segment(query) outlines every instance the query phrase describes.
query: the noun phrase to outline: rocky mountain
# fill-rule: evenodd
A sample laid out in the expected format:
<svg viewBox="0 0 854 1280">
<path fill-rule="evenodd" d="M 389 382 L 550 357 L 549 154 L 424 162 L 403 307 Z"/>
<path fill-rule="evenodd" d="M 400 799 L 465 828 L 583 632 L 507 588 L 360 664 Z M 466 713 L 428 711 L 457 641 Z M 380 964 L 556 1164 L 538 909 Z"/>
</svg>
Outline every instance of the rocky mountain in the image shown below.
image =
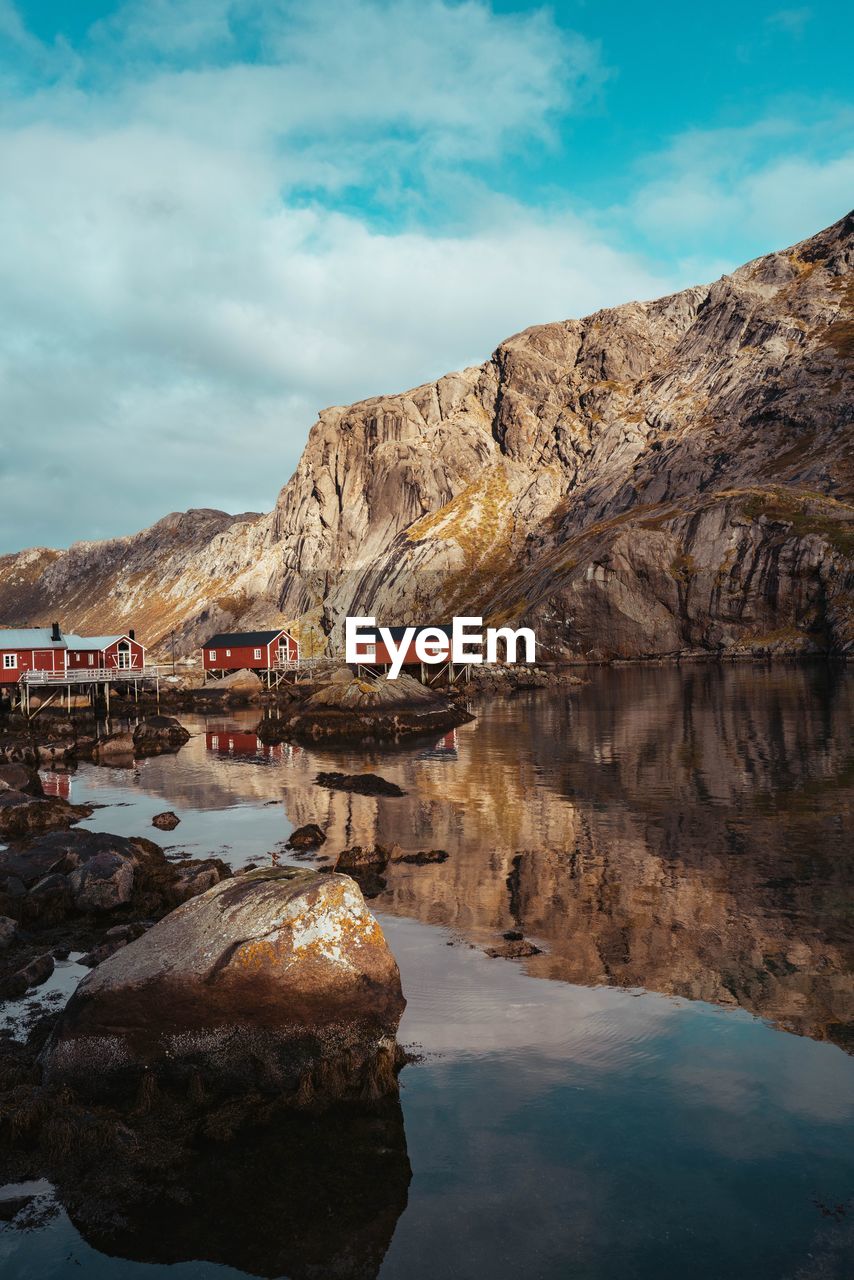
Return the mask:
<svg viewBox="0 0 854 1280">
<path fill-rule="evenodd" d="M 760 258 L 709 286 L 527 330 L 503 343 L 487 362 L 409 391 L 321 412 L 297 468 L 270 514 L 232 517 L 208 510 L 170 516 L 139 535 L 57 551 L 37 549 L 0 559 L 0 622 L 9 625 L 61 618 L 67 627 L 110 629 L 133 625 L 154 646 L 175 627 L 187 647 L 212 628 L 313 621 L 335 645 L 346 614 L 376 614 L 383 622 L 443 621 L 456 613 L 481 613 L 492 623 L 523 620 L 535 626 L 544 656 L 623 657 L 695 652 L 854 652 L 854 213 L 796 247 Z"/>
</svg>

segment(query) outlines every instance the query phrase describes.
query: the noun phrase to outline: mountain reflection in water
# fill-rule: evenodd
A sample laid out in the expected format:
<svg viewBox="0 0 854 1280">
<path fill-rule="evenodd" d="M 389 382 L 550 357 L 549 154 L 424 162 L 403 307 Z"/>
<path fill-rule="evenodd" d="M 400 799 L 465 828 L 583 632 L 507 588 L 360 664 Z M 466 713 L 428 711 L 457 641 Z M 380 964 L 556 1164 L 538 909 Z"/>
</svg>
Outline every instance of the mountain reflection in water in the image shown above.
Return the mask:
<svg viewBox="0 0 854 1280">
<path fill-rule="evenodd" d="M 317 751 L 290 744 L 266 748 L 254 733 L 258 713 L 240 712 L 228 723 L 184 720 L 197 734 L 179 755 L 142 762 L 135 783 L 153 814 L 166 803 L 183 817 L 173 839 L 190 852 L 217 852 L 236 865 L 279 851 L 292 828 L 316 821 L 329 836 L 321 854 L 333 857 L 346 846 L 399 843 L 406 852 L 443 848 L 451 855 L 442 865 L 390 865 L 374 909 L 451 928 L 478 945 L 490 945 L 507 928 L 520 928 L 544 950 L 524 963 L 530 974 L 588 985 L 608 984 L 739 1006 L 795 1032 L 846 1044 L 854 1017 L 851 893 L 854 864 L 854 679 L 847 669 L 819 664 L 768 668 L 754 666 L 594 670 L 585 687 L 523 695 L 478 707 L 478 720 L 436 741 L 401 750 Z M 407 791 L 403 798 L 367 797 L 318 788 L 313 779 L 323 769 L 375 770 Z M 114 772 L 88 769 L 74 781 L 73 799 L 124 797 L 128 781 Z M 138 813 L 106 807 L 86 825 L 138 830 Z"/>
</svg>

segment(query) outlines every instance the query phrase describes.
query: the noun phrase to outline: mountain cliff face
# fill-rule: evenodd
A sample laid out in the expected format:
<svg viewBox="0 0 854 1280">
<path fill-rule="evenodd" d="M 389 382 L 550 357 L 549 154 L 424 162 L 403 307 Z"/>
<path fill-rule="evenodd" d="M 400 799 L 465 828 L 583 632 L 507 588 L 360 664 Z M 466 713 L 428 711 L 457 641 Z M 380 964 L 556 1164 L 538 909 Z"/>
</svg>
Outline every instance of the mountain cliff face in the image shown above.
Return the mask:
<svg viewBox="0 0 854 1280">
<path fill-rule="evenodd" d="M 344 615 L 373 613 L 385 622 L 445 620 L 455 613 L 481 613 L 491 622 L 524 621 L 536 627 L 544 656 L 627 657 L 691 652 L 854 651 L 854 214 L 796 247 L 758 259 L 708 287 L 527 330 L 503 343 L 486 363 L 410 391 L 324 411 L 312 429 L 300 463 L 269 516 L 233 516 L 207 511 L 169 517 L 136 536 L 57 551 L 35 550 L 0 559 L 0 622 L 20 624 L 60 616 L 69 628 L 135 626 L 154 645 L 175 626 L 188 646 L 209 629 L 314 619 L 335 645 Z"/>
</svg>

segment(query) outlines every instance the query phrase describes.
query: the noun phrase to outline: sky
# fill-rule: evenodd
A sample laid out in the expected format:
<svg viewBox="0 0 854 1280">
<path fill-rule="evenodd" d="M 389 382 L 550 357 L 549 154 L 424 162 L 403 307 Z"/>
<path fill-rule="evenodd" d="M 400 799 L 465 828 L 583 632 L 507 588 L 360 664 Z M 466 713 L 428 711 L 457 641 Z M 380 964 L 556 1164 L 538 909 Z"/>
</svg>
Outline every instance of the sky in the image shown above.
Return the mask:
<svg viewBox="0 0 854 1280">
<path fill-rule="evenodd" d="M 501 340 L 526 327 L 712 280 L 757 255 L 794 243 L 838 219 L 854 204 L 854 81 L 850 66 L 854 8 L 846 3 L 601 3 L 573 0 L 548 5 L 497 0 L 200 0 L 0 0 L 0 552 L 133 533 L 169 512 L 195 506 L 267 511 L 293 470 L 320 408 L 408 388 L 487 358 Z"/>
</svg>

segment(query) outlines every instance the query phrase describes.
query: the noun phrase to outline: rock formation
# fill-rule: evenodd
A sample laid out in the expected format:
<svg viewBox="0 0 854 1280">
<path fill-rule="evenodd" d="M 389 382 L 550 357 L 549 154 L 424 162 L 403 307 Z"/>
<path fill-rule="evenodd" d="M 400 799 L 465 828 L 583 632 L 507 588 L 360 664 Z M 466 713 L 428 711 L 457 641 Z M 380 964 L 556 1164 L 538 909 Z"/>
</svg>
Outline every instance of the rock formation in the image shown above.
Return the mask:
<svg viewBox="0 0 854 1280">
<path fill-rule="evenodd" d="M 282 716 L 272 716 L 262 721 L 258 728 L 258 736 L 263 742 L 274 743 L 289 740 L 330 743 L 396 741 L 448 731 L 473 718 L 460 702 L 404 674 L 394 680 L 384 677 L 368 680 L 356 679 L 344 668 L 345 679 L 337 678 L 319 687 Z"/>
<path fill-rule="evenodd" d="M 344 615 L 369 614 L 394 622 L 444 620 L 455 613 L 480 613 L 491 623 L 522 619 L 536 626 L 543 656 L 590 658 L 701 652 L 854 651 L 854 467 L 852 461 L 854 314 L 854 214 L 849 216 L 791 249 L 762 257 L 709 286 L 530 329 L 504 342 L 486 363 L 401 394 L 325 410 L 313 428 L 299 465 L 269 516 L 234 518 L 210 511 L 170 517 L 133 538 L 22 553 L 0 560 L 0 617 L 6 624 L 32 622 L 51 610 L 83 628 L 99 609 L 102 626 L 141 626 L 152 644 L 177 625 L 186 645 L 198 643 L 208 628 L 314 619 L 337 649 Z"/>
</svg>

